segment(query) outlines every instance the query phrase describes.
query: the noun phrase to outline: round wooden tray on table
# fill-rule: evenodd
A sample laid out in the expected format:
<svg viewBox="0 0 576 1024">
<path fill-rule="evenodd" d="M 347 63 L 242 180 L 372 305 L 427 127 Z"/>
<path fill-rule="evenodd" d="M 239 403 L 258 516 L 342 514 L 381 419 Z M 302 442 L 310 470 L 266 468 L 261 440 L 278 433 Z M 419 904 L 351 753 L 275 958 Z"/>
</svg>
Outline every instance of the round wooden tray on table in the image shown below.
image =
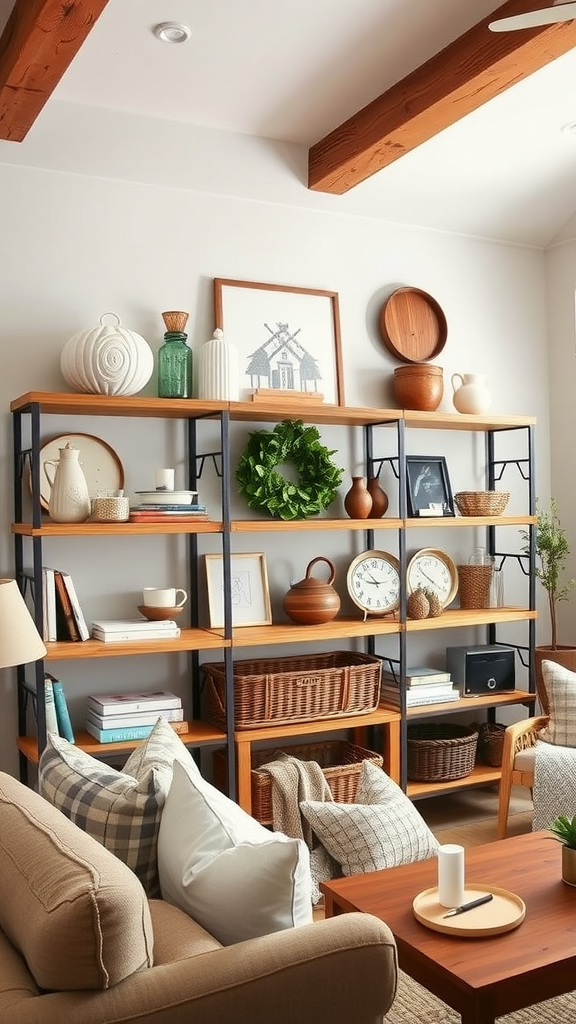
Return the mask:
<svg viewBox="0 0 576 1024">
<path fill-rule="evenodd" d="M 449 908 L 440 905 L 438 898 L 438 886 L 426 889 L 415 897 L 413 903 L 413 913 L 418 921 L 432 930 L 459 937 L 472 938 L 496 935 L 512 930 L 520 925 L 525 916 L 526 906 L 521 898 L 508 890 L 495 886 L 473 883 L 466 886 L 464 903 L 470 902 L 488 893 L 493 894 L 493 899 L 489 902 L 460 914 L 446 918 Z"/>
</svg>

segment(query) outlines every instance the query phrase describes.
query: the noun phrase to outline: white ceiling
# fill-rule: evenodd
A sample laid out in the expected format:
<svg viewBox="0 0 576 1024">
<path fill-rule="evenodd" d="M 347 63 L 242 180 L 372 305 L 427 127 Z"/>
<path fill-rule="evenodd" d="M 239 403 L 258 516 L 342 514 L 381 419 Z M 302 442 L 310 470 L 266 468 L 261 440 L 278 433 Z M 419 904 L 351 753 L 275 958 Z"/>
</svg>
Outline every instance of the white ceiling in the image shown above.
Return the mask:
<svg viewBox="0 0 576 1024">
<path fill-rule="evenodd" d="M 300 144 L 307 148 L 499 6 L 498 0 L 111 0 L 50 99 L 88 105 Z M 563 125 L 576 121 L 576 53 L 575 49 L 337 199 L 343 211 L 367 213 L 386 220 L 484 236 L 545 247 L 576 214 L 576 136 L 560 131 Z M 171 46 L 155 40 L 151 28 L 163 20 L 185 22 L 193 33 L 187 44 Z M 0 28 L 13 2 L 0 0 Z M 547 0 L 534 0 L 533 7 L 547 6 Z"/>
</svg>

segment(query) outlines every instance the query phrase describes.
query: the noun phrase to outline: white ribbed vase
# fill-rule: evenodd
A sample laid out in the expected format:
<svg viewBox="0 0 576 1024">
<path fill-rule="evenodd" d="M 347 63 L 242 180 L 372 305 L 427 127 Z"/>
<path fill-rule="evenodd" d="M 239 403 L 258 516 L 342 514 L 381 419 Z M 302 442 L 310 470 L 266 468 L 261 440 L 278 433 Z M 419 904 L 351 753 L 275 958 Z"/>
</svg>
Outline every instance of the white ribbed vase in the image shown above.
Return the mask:
<svg viewBox="0 0 576 1024">
<path fill-rule="evenodd" d="M 143 337 L 135 332 L 121 327 L 119 318 L 113 313 L 102 314 L 99 326 L 75 334 L 66 344 L 61 354 L 61 369 L 64 379 L 75 391 L 108 395 L 133 395 L 141 391 L 151 378 L 154 367 L 154 357 L 150 347 Z M 104 323 L 105 317 L 113 317 L 116 323 L 110 324 Z"/>
<path fill-rule="evenodd" d="M 198 398 L 203 399 L 226 401 L 237 401 L 239 397 L 239 377 L 237 348 L 225 340 L 222 330 L 216 329 L 213 334 L 213 338 L 204 344 L 198 352 Z"/>
</svg>

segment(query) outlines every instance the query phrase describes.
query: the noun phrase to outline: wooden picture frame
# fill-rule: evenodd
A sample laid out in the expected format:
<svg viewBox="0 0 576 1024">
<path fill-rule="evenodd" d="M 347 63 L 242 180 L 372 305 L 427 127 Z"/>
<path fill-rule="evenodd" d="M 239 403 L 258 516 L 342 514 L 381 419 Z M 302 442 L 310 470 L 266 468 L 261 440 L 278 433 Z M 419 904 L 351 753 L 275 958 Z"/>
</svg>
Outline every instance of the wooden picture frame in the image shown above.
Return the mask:
<svg viewBox="0 0 576 1024">
<path fill-rule="evenodd" d="M 260 552 L 232 554 L 230 558 L 232 621 L 233 627 L 244 626 L 271 625 L 272 619 L 265 554 Z M 223 556 L 219 554 L 204 554 L 208 600 L 209 623 L 211 628 L 219 628 L 224 626 L 224 599 Z"/>
<path fill-rule="evenodd" d="M 238 350 L 241 399 L 264 390 L 275 397 L 316 399 L 332 405 L 344 405 L 344 394 L 338 293 L 325 290 L 216 278 L 214 282 L 215 325 Z"/>
<path fill-rule="evenodd" d="M 445 457 L 425 456 L 406 456 L 406 471 L 408 515 L 412 517 L 429 516 L 454 516 L 454 504 L 447 465 Z"/>
</svg>

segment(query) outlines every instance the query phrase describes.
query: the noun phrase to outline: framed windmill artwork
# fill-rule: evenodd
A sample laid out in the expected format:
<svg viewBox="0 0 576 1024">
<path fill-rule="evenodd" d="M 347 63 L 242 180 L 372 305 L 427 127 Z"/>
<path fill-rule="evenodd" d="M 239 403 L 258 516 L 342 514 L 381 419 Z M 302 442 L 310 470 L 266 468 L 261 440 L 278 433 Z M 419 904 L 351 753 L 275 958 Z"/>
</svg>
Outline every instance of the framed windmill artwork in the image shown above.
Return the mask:
<svg viewBox="0 0 576 1024">
<path fill-rule="evenodd" d="M 344 405 L 338 294 L 330 291 L 215 278 L 214 285 L 215 325 L 238 350 L 241 398 L 254 397 L 310 398 L 327 404 Z"/>
</svg>

